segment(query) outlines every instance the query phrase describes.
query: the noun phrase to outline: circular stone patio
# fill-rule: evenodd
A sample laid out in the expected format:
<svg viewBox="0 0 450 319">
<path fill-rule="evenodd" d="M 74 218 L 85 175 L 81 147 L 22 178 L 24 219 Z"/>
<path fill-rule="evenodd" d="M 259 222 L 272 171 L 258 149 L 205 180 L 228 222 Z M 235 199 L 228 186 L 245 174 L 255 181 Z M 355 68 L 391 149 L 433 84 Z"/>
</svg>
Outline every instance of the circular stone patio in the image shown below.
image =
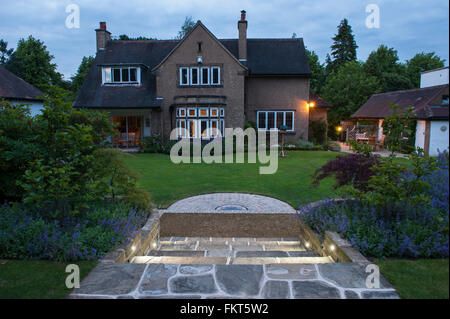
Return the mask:
<svg viewBox="0 0 450 319">
<path fill-rule="evenodd" d="M 216 193 L 212 194 L 207 194 L 190 197 L 180 200 L 171 205 L 167 210 L 161 212 L 176 213 L 248 213 L 275 214 L 294 214 L 297 212 L 293 207 L 286 203 L 277 199 L 265 196 L 251 194 L 237 193 Z"/>
</svg>

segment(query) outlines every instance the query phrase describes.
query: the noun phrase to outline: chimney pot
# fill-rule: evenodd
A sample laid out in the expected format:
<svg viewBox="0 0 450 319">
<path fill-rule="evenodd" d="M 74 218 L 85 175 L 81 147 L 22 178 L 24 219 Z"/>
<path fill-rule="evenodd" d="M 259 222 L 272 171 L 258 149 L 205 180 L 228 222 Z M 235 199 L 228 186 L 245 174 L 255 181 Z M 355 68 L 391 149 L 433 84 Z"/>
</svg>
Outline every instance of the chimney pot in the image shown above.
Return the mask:
<svg viewBox="0 0 450 319">
<path fill-rule="evenodd" d="M 247 11 L 243 10 L 241 12 L 241 21 L 245 21 L 246 19 L 246 12 Z"/>
<path fill-rule="evenodd" d="M 105 30 L 106 30 L 106 22 L 100 22 L 100 29 Z"/>
</svg>

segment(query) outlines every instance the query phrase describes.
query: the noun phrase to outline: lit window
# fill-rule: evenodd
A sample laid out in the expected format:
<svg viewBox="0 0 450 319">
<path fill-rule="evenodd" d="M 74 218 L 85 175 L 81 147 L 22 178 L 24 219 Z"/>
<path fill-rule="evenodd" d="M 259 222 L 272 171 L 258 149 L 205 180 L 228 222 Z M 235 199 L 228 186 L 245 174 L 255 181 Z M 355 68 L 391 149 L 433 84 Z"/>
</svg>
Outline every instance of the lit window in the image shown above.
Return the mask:
<svg viewBox="0 0 450 319">
<path fill-rule="evenodd" d="M 216 108 L 211 108 L 211 115 L 209 116 L 214 117 L 218 117 L 219 113 L 218 114 L 218 109 Z"/>
<path fill-rule="evenodd" d="M 188 111 L 188 117 L 196 117 L 197 115 L 197 109 L 195 108 L 189 108 Z"/>
<path fill-rule="evenodd" d="M 208 117 L 208 108 L 200 108 L 199 111 L 199 117 Z"/>
<path fill-rule="evenodd" d="M 208 126 L 208 120 L 201 120 L 200 123 L 200 133 L 201 137 L 209 137 Z"/>
<path fill-rule="evenodd" d="M 218 136 L 219 131 L 218 124 L 218 120 L 211 120 L 210 129 L 210 136 L 212 137 L 214 137 Z"/>
</svg>

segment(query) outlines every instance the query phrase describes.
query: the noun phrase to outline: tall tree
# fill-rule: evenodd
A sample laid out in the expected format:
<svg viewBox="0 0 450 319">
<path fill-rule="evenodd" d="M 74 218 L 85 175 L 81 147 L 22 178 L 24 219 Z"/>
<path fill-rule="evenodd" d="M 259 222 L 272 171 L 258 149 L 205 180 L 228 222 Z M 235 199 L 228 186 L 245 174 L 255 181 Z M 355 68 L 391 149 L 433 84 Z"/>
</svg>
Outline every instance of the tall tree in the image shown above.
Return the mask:
<svg viewBox="0 0 450 319">
<path fill-rule="evenodd" d="M 178 35 L 176 38 L 181 40 L 182 38 L 183 40 L 184 36 L 192 30 L 196 23 L 193 21 L 192 16 L 187 16 L 182 26 L 181 25 L 181 29 L 178 33 Z"/>
<path fill-rule="evenodd" d="M 310 67 L 311 70 L 310 87 L 312 91 L 320 95 L 320 91 L 325 82 L 325 68 L 323 64 L 321 64 L 318 55 L 313 51 L 306 49 L 306 53 Z"/>
<path fill-rule="evenodd" d="M 380 45 L 376 51 L 372 51 L 363 66 L 364 70 L 370 75 L 376 77 L 380 82 L 382 92 L 387 92 L 412 88 L 412 84 L 407 74 L 407 70 L 405 65 L 400 63 L 397 51 L 384 45 Z"/>
<path fill-rule="evenodd" d="M 333 59 L 332 64 L 332 69 L 335 69 L 349 61 L 357 61 L 357 55 L 356 50 L 358 47 L 355 40 L 351 26 L 348 23 L 348 19 L 343 19 L 338 27 L 338 32 L 332 39 L 334 42 L 331 48 L 331 55 Z"/>
<path fill-rule="evenodd" d="M 324 86 L 321 91 L 321 96 L 335 107 L 328 112 L 329 131 L 330 137 L 334 137 L 335 129 L 341 120 L 348 119 L 350 115 L 354 113 L 362 104 L 364 104 L 371 95 L 380 92 L 381 86 L 377 78 L 366 73 L 363 69 L 361 63 L 353 61 L 348 61 L 337 70 L 328 75 Z"/>
<path fill-rule="evenodd" d="M 76 95 L 80 89 L 85 79 L 94 60 L 94 57 L 90 56 L 88 57 L 83 57 L 81 62 L 75 75 L 71 78 L 72 82 L 71 88 L 72 92 Z"/>
<path fill-rule="evenodd" d="M 45 44 L 39 40 L 30 35 L 27 40 L 23 39 L 19 40 L 16 50 L 11 56 L 5 66 L 12 72 L 34 86 L 46 92 L 49 86 L 54 85 L 65 87 L 66 85 L 63 80 L 62 75 L 56 71 L 57 64 L 52 63 L 53 57 L 49 52 Z"/>
<path fill-rule="evenodd" d="M 8 42 L 7 42 L 2 39 L 0 39 L 0 65 L 2 65 L 6 64 L 6 63 L 13 52 L 13 49 L 8 49 Z"/>
<path fill-rule="evenodd" d="M 414 87 L 418 88 L 420 85 L 420 72 L 422 72 L 438 68 L 444 67 L 445 60 L 436 55 L 435 52 L 426 53 L 422 52 L 417 54 L 411 59 L 406 61 L 408 75 Z"/>
</svg>

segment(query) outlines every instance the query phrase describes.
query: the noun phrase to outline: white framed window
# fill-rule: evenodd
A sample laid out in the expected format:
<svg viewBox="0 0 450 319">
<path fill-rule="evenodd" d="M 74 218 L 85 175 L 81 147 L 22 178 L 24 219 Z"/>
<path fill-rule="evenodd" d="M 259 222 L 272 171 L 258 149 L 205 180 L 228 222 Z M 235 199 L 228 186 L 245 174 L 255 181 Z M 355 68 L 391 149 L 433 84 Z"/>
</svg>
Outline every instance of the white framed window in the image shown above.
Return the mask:
<svg viewBox="0 0 450 319">
<path fill-rule="evenodd" d="M 180 85 L 189 85 L 189 68 L 185 67 L 181 67 L 180 70 L 179 74 L 180 78 Z"/>
<path fill-rule="evenodd" d="M 195 108 L 188 108 L 187 111 L 187 116 L 190 117 L 196 117 L 197 115 L 197 109 Z"/>
<path fill-rule="evenodd" d="M 199 136 L 201 136 L 203 138 L 209 138 L 210 135 L 209 130 L 209 120 L 199 120 Z"/>
<path fill-rule="evenodd" d="M 225 109 L 224 108 L 220 108 L 220 117 L 225 117 Z"/>
<path fill-rule="evenodd" d="M 196 138 L 198 136 L 197 131 L 197 120 L 191 119 L 193 120 L 187 120 L 187 129 L 188 137 L 192 138 Z"/>
<path fill-rule="evenodd" d="M 217 108 L 211 108 L 210 111 L 210 117 L 219 117 L 219 109 Z"/>
<path fill-rule="evenodd" d="M 114 84 L 139 84 L 141 79 L 140 68 L 134 67 L 104 67 L 103 70 L 103 76 L 102 83 L 105 84 L 105 83 L 109 84 L 113 83 Z"/>
<path fill-rule="evenodd" d="M 219 120 L 210 120 L 210 135 L 211 137 L 215 137 L 219 135 Z"/>
<path fill-rule="evenodd" d="M 225 121 L 226 120 L 222 119 L 220 121 L 220 132 L 222 136 L 224 136 L 225 126 Z"/>
<path fill-rule="evenodd" d="M 193 85 L 199 85 L 200 83 L 200 79 L 199 68 L 195 67 L 191 68 L 190 69 L 190 84 Z"/>
<path fill-rule="evenodd" d="M 199 108 L 199 112 L 198 116 L 201 117 L 208 117 L 209 115 L 209 109 L 207 108 Z"/>
<path fill-rule="evenodd" d="M 178 108 L 177 111 L 177 117 L 186 117 L 186 109 L 184 108 Z"/>
<path fill-rule="evenodd" d="M 211 85 L 220 85 L 220 67 L 211 67 Z"/>
<path fill-rule="evenodd" d="M 207 67 L 202 67 L 201 70 L 201 85 L 209 85 L 210 83 L 210 69 Z"/>
<path fill-rule="evenodd" d="M 287 131 L 294 131 L 294 111 L 257 111 L 257 126 L 258 130 L 276 130 L 282 125 L 287 126 Z"/>
<path fill-rule="evenodd" d="M 178 121 L 177 119 L 178 136 L 181 137 L 186 137 L 187 133 L 186 128 L 186 120 L 183 119 L 179 119 Z"/>
</svg>

